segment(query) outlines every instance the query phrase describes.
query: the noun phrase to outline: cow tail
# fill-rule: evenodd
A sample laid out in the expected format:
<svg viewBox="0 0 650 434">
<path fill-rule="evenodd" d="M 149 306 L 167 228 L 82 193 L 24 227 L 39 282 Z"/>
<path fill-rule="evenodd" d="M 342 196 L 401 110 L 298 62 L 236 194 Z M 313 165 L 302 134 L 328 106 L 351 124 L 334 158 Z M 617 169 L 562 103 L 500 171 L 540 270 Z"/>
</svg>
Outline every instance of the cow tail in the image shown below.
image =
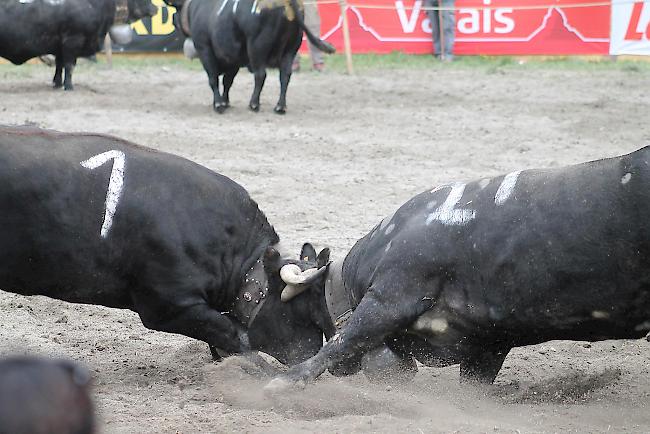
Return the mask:
<svg viewBox="0 0 650 434">
<path fill-rule="evenodd" d="M 333 45 L 326 41 L 322 40 L 309 31 L 304 23 L 303 17 L 300 13 L 300 9 L 297 0 L 290 0 L 291 7 L 293 8 L 297 22 L 306 35 L 309 41 L 320 50 L 326 53 L 331 54 L 335 53 L 335 49 Z"/>
</svg>

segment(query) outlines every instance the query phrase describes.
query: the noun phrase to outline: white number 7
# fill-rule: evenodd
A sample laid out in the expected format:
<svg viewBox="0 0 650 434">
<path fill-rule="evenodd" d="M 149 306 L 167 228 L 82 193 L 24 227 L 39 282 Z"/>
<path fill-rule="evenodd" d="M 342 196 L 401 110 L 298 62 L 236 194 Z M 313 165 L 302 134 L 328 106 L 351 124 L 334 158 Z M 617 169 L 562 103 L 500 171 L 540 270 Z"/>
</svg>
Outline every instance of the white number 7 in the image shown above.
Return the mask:
<svg viewBox="0 0 650 434">
<path fill-rule="evenodd" d="M 115 150 L 111 150 L 90 158 L 80 163 L 83 167 L 92 170 L 101 166 L 112 159 L 113 163 L 105 203 L 105 213 L 103 222 L 100 233 L 101 238 L 106 238 L 111 227 L 118 202 L 121 196 L 124 181 L 125 155 L 122 151 Z"/>
</svg>

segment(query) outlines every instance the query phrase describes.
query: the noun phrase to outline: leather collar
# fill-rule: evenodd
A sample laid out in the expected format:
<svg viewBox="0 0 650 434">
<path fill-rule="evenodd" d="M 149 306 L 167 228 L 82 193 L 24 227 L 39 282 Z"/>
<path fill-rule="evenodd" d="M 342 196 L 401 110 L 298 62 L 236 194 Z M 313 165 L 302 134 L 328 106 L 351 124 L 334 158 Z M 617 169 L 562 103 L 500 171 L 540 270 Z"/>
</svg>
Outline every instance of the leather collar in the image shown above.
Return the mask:
<svg viewBox="0 0 650 434">
<path fill-rule="evenodd" d="M 128 8 L 128 0 L 116 0 L 116 9 L 113 24 L 128 24 L 129 13 Z"/>
<path fill-rule="evenodd" d="M 337 330 L 343 327 L 350 317 L 357 304 L 351 292 L 346 289 L 342 275 L 342 271 L 343 261 L 335 260 L 329 266 L 328 275 L 325 284 L 325 293 L 326 303 L 332 322 Z"/>
<path fill-rule="evenodd" d="M 262 259 L 260 257 L 246 273 L 240 291 L 233 304 L 232 313 L 240 322 L 248 327 L 249 329 L 267 298 L 268 292 L 268 280 L 264 268 Z"/>
<path fill-rule="evenodd" d="M 186 0 L 181 8 L 180 15 L 180 22 L 182 31 L 187 37 L 191 37 L 191 32 L 189 20 L 189 5 L 192 0 Z"/>
</svg>

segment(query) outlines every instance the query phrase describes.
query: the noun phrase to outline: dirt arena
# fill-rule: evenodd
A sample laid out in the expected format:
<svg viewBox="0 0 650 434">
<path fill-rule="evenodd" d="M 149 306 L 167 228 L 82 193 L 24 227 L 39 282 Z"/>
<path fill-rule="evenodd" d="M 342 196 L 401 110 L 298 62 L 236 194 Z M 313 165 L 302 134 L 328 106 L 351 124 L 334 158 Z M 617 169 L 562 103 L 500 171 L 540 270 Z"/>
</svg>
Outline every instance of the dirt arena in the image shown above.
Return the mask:
<svg viewBox="0 0 650 434">
<path fill-rule="evenodd" d="M 474 179 L 527 168 L 560 166 L 629 152 L 650 143 L 650 74 L 647 67 L 585 67 L 451 64 L 412 69 L 365 69 L 354 77 L 331 71 L 321 74 L 305 71 L 293 76 L 289 91 L 287 116 L 278 116 L 271 112 L 278 95 L 277 72 L 270 72 L 262 98 L 262 112 L 255 114 L 246 110 L 253 77 L 243 70 L 236 80 L 231 98 L 233 107 L 226 115 L 215 115 L 210 108 L 211 97 L 204 72 L 177 61 L 167 66 L 124 65 L 109 71 L 100 65 L 81 64 L 75 72 L 75 92 L 52 91 L 49 86 L 52 70 L 44 66 L 0 66 L 0 124 L 32 124 L 64 131 L 91 131 L 116 135 L 147 146 L 181 155 L 235 179 L 249 190 L 287 245 L 297 250 L 304 241 L 330 247 L 339 258 L 369 229 L 413 195 L 445 181 Z M 32 353 L 78 359 L 92 370 L 102 433 L 285 432 L 511 432 L 650 432 L 650 344 L 644 340 L 593 343 L 558 341 L 512 350 L 493 388 L 465 389 L 458 384 L 458 366 L 440 369 L 422 368 L 412 383 L 402 387 L 370 384 L 363 375 L 338 379 L 326 374 L 303 391 L 269 399 L 260 391 L 267 379 L 239 356 L 213 365 L 206 345 L 184 337 L 146 330 L 135 313 L 93 306 L 74 305 L 40 297 L 30 298 L 1 293 L 0 354 Z"/>
</svg>

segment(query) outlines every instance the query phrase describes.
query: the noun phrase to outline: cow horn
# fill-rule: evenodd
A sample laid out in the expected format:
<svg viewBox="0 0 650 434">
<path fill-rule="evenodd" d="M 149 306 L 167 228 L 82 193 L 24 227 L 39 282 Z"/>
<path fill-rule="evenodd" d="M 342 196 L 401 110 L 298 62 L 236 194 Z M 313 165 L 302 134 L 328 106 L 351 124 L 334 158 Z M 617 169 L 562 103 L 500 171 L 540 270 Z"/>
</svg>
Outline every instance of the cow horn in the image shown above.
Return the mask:
<svg viewBox="0 0 650 434">
<path fill-rule="evenodd" d="M 287 284 L 281 294 L 281 300 L 285 302 L 290 300 L 307 289 L 308 285 L 321 275 L 327 271 L 327 265 L 320 268 L 311 268 L 304 271 L 301 271 L 299 266 L 295 264 L 287 264 L 282 267 L 280 271 L 280 275 L 283 281 Z"/>
<path fill-rule="evenodd" d="M 291 285 L 303 285 L 308 283 L 314 279 L 317 274 L 319 270 L 316 268 L 312 268 L 302 271 L 298 265 L 294 264 L 287 264 L 282 267 L 280 271 L 280 275 L 282 279 L 286 284 Z"/>
<path fill-rule="evenodd" d="M 289 301 L 306 290 L 309 287 L 306 285 L 302 285 L 298 286 L 294 285 L 286 285 L 282 292 L 280 297 L 282 302 L 287 302 Z"/>
</svg>

